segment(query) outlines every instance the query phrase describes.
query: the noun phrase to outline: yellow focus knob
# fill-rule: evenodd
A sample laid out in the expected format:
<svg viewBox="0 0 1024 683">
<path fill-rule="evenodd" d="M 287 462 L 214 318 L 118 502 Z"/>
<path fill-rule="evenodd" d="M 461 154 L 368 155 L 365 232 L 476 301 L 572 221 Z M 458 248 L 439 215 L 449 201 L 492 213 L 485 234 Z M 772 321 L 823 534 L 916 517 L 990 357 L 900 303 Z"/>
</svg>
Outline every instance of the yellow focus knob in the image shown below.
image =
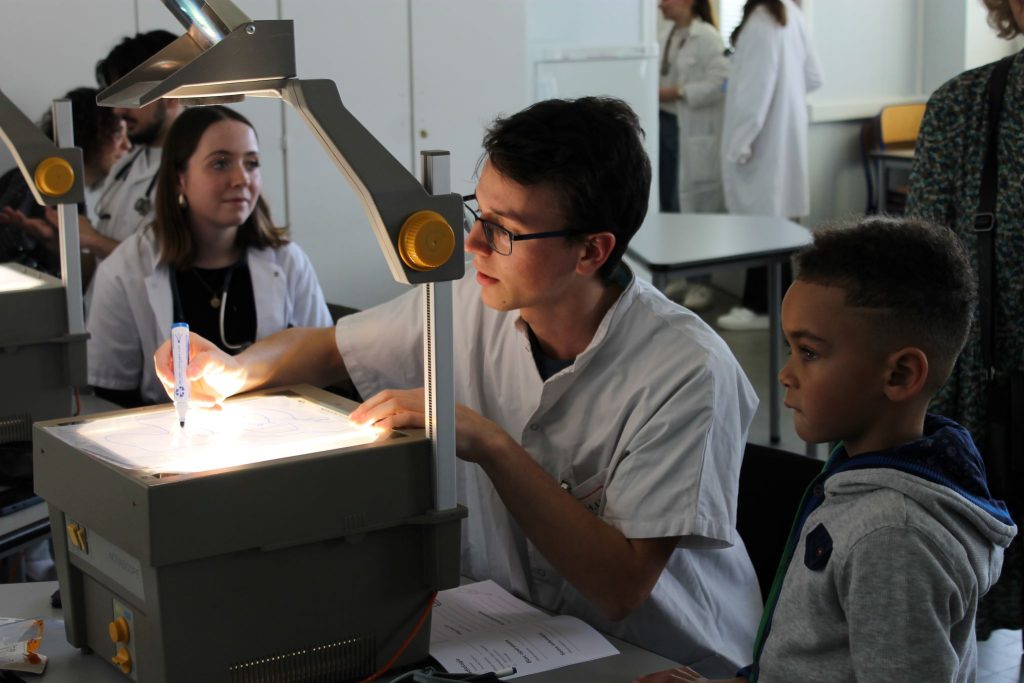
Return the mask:
<svg viewBox="0 0 1024 683">
<path fill-rule="evenodd" d="M 448 261 L 455 249 L 455 233 L 444 217 L 433 211 L 417 211 L 406 219 L 399 233 L 398 250 L 401 259 L 408 267 L 418 271 L 428 271 L 438 268 Z"/>
<path fill-rule="evenodd" d="M 130 638 L 130 632 L 128 623 L 124 617 L 119 617 L 109 623 L 108 628 L 108 632 L 111 640 L 115 643 L 127 643 Z"/>
<path fill-rule="evenodd" d="M 34 172 L 34 179 L 37 186 L 42 193 L 51 196 L 59 196 L 65 194 L 72 188 L 75 178 L 74 171 L 70 163 L 60 157 L 48 157 L 38 164 Z"/>
<path fill-rule="evenodd" d="M 128 674 L 132 671 L 132 662 L 130 654 L 126 648 L 122 647 L 117 647 L 117 653 L 110 659 L 123 673 Z"/>
</svg>

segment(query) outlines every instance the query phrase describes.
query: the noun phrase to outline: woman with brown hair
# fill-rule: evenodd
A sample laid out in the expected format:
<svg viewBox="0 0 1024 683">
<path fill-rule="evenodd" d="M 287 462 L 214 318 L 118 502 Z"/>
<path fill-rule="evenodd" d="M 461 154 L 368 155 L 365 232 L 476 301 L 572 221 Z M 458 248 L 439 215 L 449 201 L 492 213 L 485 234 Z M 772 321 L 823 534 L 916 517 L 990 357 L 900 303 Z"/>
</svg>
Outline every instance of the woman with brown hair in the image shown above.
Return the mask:
<svg viewBox="0 0 1024 683">
<path fill-rule="evenodd" d="M 227 353 L 237 353 L 255 341 L 290 326 L 330 326 L 331 318 L 312 267 L 304 252 L 273 225 L 266 202 L 261 195 L 260 159 L 256 133 L 247 119 L 229 108 L 215 106 L 190 108 L 181 114 L 169 131 L 158 175 L 154 223 L 124 241 L 99 267 L 87 321 L 89 382 L 103 395 L 125 405 L 168 400 L 150 360 L 155 349 L 169 336 L 172 322 L 187 322 L 192 330 L 213 341 Z"/>
</svg>

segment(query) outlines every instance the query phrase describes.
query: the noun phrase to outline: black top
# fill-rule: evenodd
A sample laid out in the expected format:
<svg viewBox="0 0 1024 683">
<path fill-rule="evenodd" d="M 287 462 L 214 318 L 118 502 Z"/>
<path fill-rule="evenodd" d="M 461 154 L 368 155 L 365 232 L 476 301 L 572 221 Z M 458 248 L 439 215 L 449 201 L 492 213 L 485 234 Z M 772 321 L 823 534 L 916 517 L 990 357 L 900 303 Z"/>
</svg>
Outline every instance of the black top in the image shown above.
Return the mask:
<svg viewBox="0 0 1024 683">
<path fill-rule="evenodd" d="M 527 325 L 528 336 L 530 341 L 531 349 L 534 360 L 541 378 L 545 381 L 562 370 L 572 365 L 575 359 L 563 360 L 553 358 L 545 354 L 541 348 L 538 340 L 529 325 Z"/>
<path fill-rule="evenodd" d="M 234 356 L 255 341 L 257 324 L 254 294 L 250 271 L 244 258 L 229 267 L 213 269 L 192 267 L 175 272 L 173 291 L 175 295 L 175 321 L 188 322 L 190 330 L 213 342 L 222 350 Z M 223 339 L 220 330 L 221 307 L 225 305 Z"/>
</svg>

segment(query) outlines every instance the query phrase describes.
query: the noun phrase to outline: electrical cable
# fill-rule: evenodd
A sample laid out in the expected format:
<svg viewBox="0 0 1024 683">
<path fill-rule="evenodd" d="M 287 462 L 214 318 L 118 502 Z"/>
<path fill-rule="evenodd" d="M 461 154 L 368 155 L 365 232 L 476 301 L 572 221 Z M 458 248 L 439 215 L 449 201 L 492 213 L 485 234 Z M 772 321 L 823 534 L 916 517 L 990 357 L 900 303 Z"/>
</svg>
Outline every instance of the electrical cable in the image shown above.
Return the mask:
<svg viewBox="0 0 1024 683">
<path fill-rule="evenodd" d="M 368 683 L 378 678 L 390 669 L 405 651 L 419 632 L 426 621 L 432 610 L 437 593 L 437 591 L 432 591 L 428 599 L 426 606 L 414 627 L 405 640 L 391 658 L 378 671 L 366 678 L 358 682 L 360 683 Z"/>
<path fill-rule="evenodd" d="M 450 673 L 437 671 L 430 667 L 419 670 L 407 672 L 391 680 L 390 683 L 399 683 L 405 681 L 412 683 L 450 683 L 454 681 L 465 682 L 490 681 L 496 681 L 516 673 L 515 667 L 495 671 L 477 674 L 461 673 Z"/>
</svg>

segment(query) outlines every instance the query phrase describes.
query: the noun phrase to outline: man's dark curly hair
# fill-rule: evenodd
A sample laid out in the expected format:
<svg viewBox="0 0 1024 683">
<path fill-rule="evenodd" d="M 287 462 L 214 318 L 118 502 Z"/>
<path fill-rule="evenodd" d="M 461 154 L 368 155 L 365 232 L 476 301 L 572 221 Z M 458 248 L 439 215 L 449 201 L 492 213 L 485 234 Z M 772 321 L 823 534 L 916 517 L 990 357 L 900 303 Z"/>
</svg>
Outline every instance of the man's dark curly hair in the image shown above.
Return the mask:
<svg viewBox="0 0 1024 683">
<path fill-rule="evenodd" d="M 877 310 L 880 314 L 879 338 L 922 349 L 928 357 L 930 368 L 929 388 L 937 389 L 948 376 L 966 340 L 977 303 L 977 280 L 967 253 L 954 233 L 947 229 L 921 220 L 870 217 L 851 224 L 835 224 L 815 232 L 814 243 L 796 255 L 799 281 L 844 289 L 848 306 Z"/>
<path fill-rule="evenodd" d="M 115 114 L 113 109 L 97 105 L 96 100 L 98 92 L 95 88 L 82 87 L 73 89 L 62 97 L 71 102 L 74 145 L 82 149 L 84 163 L 88 165 L 101 153 L 106 145 L 112 142 L 120 126 L 120 117 Z M 38 125 L 47 136 L 53 139 L 53 129 L 52 110 L 46 110 Z"/>
<path fill-rule="evenodd" d="M 121 78 L 175 40 L 177 36 L 167 31 L 158 29 L 123 38 L 120 43 L 113 47 L 106 57 L 97 62 L 95 69 L 96 79 L 101 88 L 105 88 Z"/>
<path fill-rule="evenodd" d="M 496 119 L 483 138 L 485 157 L 500 174 L 523 186 L 547 185 L 559 196 L 565 227 L 583 235 L 600 232 L 612 232 L 617 244 L 598 274 L 607 283 L 618 266 L 629 241 L 641 225 L 647 212 L 651 180 L 651 165 L 643 145 L 644 133 L 636 115 L 623 100 L 601 97 L 585 97 L 573 100 L 548 100 L 537 103 L 509 117 Z"/>
</svg>

